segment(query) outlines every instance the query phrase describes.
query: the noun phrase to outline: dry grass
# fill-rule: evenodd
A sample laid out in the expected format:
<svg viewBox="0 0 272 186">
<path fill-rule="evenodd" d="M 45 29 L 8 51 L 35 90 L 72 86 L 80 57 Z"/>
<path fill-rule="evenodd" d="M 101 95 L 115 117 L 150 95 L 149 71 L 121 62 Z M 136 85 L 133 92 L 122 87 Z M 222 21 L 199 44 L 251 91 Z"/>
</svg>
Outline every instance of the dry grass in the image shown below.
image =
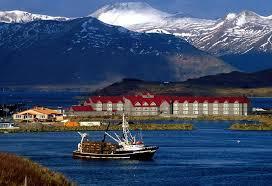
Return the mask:
<svg viewBox="0 0 272 186">
<path fill-rule="evenodd" d="M 272 130 L 272 116 L 262 116 L 258 115 L 256 116 L 248 116 L 247 122 L 248 121 L 257 121 L 260 123 L 258 124 L 254 124 L 242 123 L 244 124 L 239 123 L 235 123 L 229 128 L 232 130 L 252 130 L 263 131 Z"/>
<path fill-rule="evenodd" d="M 65 178 L 62 174 L 53 172 L 48 169 L 41 166 L 27 159 L 19 157 L 15 155 L 4 153 L 0 153 L 0 185 L 3 186 L 13 186 L 24 185 L 25 179 L 27 180 L 27 185 L 30 186 L 65 186 L 76 185 Z"/>
<path fill-rule="evenodd" d="M 263 88 L 215 88 L 214 91 L 216 95 L 222 95 L 235 96 L 239 95 L 242 96 L 246 95 L 247 96 L 255 97 L 257 96 L 264 97 L 268 96 L 268 97 L 272 95 L 272 88 L 270 87 L 267 87 Z"/>
<path fill-rule="evenodd" d="M 105 131 L 107 127 L 106 125 L 97 126 L 89 127 L 73 127 L 55 126 L 51 126 L 47 125 L 41 126 L 35 126 L 31 125 L 33 126 L 25 126 L 20 128 L 20 129 L 9 131 L 10 132 L 56 132 L 75 131 Z M 144 130 L 193 130 L 193 125 L 189 124 L 130 124 L 130 129 L 135 130 L 139 129 Z M 122 129 L 121 125 L 111 125 L 109 129 L 110 130 L 122 130 Z"/>
</svg>

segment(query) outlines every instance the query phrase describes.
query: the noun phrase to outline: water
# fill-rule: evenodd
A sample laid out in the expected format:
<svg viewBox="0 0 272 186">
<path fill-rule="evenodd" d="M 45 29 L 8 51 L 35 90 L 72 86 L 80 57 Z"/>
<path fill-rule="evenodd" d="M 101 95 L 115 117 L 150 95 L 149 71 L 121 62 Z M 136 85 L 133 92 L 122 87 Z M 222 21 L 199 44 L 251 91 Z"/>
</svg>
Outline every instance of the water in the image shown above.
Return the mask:
<svg viewBox="0 0 272 186">
<path fill-rule="evenodd" d="M 27 107 L 38 106 L 43 106 L 56 108 L 59 107 L 70 107 L 71 105 L 75 105 L 79 103 L 80 99 L 79 95 L 80 96 L 85 96 L 86 94 L 87 93 L 77 92 L 56 92 L 52 91 L 48 92 L 40 91 L 3 91 L 5 92 L 0 92 L 0 103 L 3 104 L 11 104 L 22 103 L 26 105 Z"/>
<path fill-rule="evenodd" d="M 49 107 L 70 107 L 71 105 L 75 105 L 79 103 L 80 99 L 79 100 L 79 96 L 85 96 L 89 94 L 85 92 L 66 92 L 56 91 L 58 92 L 50 91 L 47 92 L 45 91 L 0 91 L 0 104 L 9 104 L 22 103 L 26 104 L 26 106 L 30 107 L 39 105 Z M 251 99 L 250 97 L 252 107 L 267 108 L 272 108 L 272 97 L 265 98 L 253 97 Z"/>
<path fill-rule="evenodd" d="M 0 151 L 7 151 L 28 157 L 54 170 L 62 172 L 67 176 L 81 185 L 123 185 L 127 184 L 134 185 L 272 185 L 272 132 L 249 132 L 231 131 L 225 130 L 232 122 L 195 122 L 198 130 L 192 131 L 143 131 L 145 143 L 158 145 L 160 148 L 155 156 L 153 161 L 139 161 L 119 160 L 97 161 L 75 160 L 71 158 L 71 152 L 77 145 L 80 139 L 78 134 L 74 132 L 46 133 L 8 134 L 0 134 Z M 92 139 L 102 139 L 102 132 L 91 132 L 90 134 Z"/>
</svg>

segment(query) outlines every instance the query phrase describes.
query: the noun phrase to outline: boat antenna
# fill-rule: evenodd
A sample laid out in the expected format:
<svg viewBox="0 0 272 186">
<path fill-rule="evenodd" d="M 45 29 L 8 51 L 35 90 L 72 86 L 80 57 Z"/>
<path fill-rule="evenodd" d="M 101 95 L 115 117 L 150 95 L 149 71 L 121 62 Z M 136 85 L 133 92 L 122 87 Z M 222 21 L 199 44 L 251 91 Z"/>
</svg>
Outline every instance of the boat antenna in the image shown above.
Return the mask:
<svg viewBox="0 0 272 186">
<path fill-rule="evenodd" d="M 125 115 L 123 112 L 122 130 L 123 129 L 124 140 L 127 144 L 129 142 L 129 138 L 128 140 L 129 137 L 129 133 L 130 134 L 128 122 L 125 120 Z"/>
</svg>

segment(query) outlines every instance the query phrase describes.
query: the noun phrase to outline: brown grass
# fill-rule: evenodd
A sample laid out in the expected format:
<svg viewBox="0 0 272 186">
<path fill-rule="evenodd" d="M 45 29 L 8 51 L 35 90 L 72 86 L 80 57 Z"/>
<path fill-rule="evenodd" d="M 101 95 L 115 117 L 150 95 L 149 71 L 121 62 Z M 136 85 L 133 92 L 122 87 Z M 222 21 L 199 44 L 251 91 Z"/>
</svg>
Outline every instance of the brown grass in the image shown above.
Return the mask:
<svg viewBox="0 0 272 186">
<path fill-rule="evenodd" d="M 272 130 L 272 116 L 265 116 L 258 115 L 254 116 L 248 116 L 247 119 L 248 117 L 247 121 L 257 121 L 260 123 L 258 124 L 254 124 L 242 123 L 244 124 L 239 123 L 235 123 L 229 128 L 232 130 L 250 130 L 263 131 Z"/>
<path fill-rule="evenodd" d="M 75 131 L 105 131 L 107 127 L 106 125 L 97 126 L 89 127 L 80 127 L 82 126 L 75 127 L 55 126 L 46 125 L 42 126 L 26 126 L 20 127 L 20 129 L 15 130 L 11 130 L 9 131 L 10 133 L 15 132 L 56 132 Z M 133 130 L 139 130 L 137 129 L 146 130 L 193 130 L 193 125 L 191 124 L 130 124 L 130 129 Z M 122 129 L 121 125 L 111 125 L 109 129 L 110 130 L 122 130 Z"/>
<path fill-rule="evenodd" d="M 62 174 L 53 172 L 46 168 L 25 158 L 22 158 L 12 154 L 4 153 L 0 153 L 0 185 L 3 186 L 13 186 L 24 185 L 25 179 L 27 180 L 27 185 L 30 186 L 63 186 L 76 185 L 65 178 Z"/>
</svg>

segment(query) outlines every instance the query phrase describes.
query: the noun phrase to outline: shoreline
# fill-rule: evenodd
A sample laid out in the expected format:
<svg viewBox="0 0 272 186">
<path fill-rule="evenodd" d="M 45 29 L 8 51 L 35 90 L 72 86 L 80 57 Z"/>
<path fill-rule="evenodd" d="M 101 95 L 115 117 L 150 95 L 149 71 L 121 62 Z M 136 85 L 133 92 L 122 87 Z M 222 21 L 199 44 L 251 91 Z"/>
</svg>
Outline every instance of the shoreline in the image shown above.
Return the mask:
<svg viewBox="0 0 272 186">
<path fill-rule="evenodd" d="M 129 125 L 131 130 L 136 130 L 140 129 L 144 131 L 153 130 L 180 130 L 189 131 L 197 129 L 190 123 L 190 121 L 227 121 L 232 122 L 231 126 L 226 130 L 230 130 L 251 131 L 272 131 L 272 116 L 251 115 L 247 116 L 235 116 L 237 117 L 229 116 L 203 116 L 196 118 L 188 118 L 166 117 L 130 117 L 129 121 L 134 123 Z M 85 126 L 69 127 L 62 126 L 64 125 L 60 123 L 56 124 L 52 123 L 51 124 L 33 123 L 26 125 L 25 123 L 21 123 L 19 129 L 4 129 L 0 130 L 3 134 L 5 131 L 9 133 L 35 132 L 51 132 L 86 131 L 105 131 L 108 125 L 95 126 L 89 127 Z M 107 122 L 112 121 L 116 122 L 116 124 L 112 124 L 109 129 L 111 131 L 116 131 L 121 130 L 121 126 L 117 124 L 121 117 L 115 115 L 112 119 L 103 117 L 89 118 L 91 117 L 75 117 L 67 118 L 73 121 L 77 122 L 84 121 L 96 121 Z M 166 124 L 156 123 L 156 121 L 177 121 L 173 124 Z"/>
<path fill-rule="evenodd" d="M 106 125 L 101 125 L 103 126 L 85 127 L 75 127 L 55 126 L 36 126 L 38 127 L 33 126 L 29 127 L 29 126 L 22 127 L 19 129 L 12 129 L 0 130 L 4 133 L 6 132 L 5 131 L 9 133 L 24 133 L 45 132 L 62 132 L 83 131 L 105 131 L 107 127 Z M 194 130 L 194 126 L 191 124 L 131 124 L 129 129 L 133 130 L 138 131 L 136 130 L 148 131 L 155 130 L 159 131 L 172 130 L 189 131 Z M 122 130 L 121 126 L 119 125 L 112 125 L 114 126 L 110 126 L 109 131 L 118 131 Z"/>
</svg>

